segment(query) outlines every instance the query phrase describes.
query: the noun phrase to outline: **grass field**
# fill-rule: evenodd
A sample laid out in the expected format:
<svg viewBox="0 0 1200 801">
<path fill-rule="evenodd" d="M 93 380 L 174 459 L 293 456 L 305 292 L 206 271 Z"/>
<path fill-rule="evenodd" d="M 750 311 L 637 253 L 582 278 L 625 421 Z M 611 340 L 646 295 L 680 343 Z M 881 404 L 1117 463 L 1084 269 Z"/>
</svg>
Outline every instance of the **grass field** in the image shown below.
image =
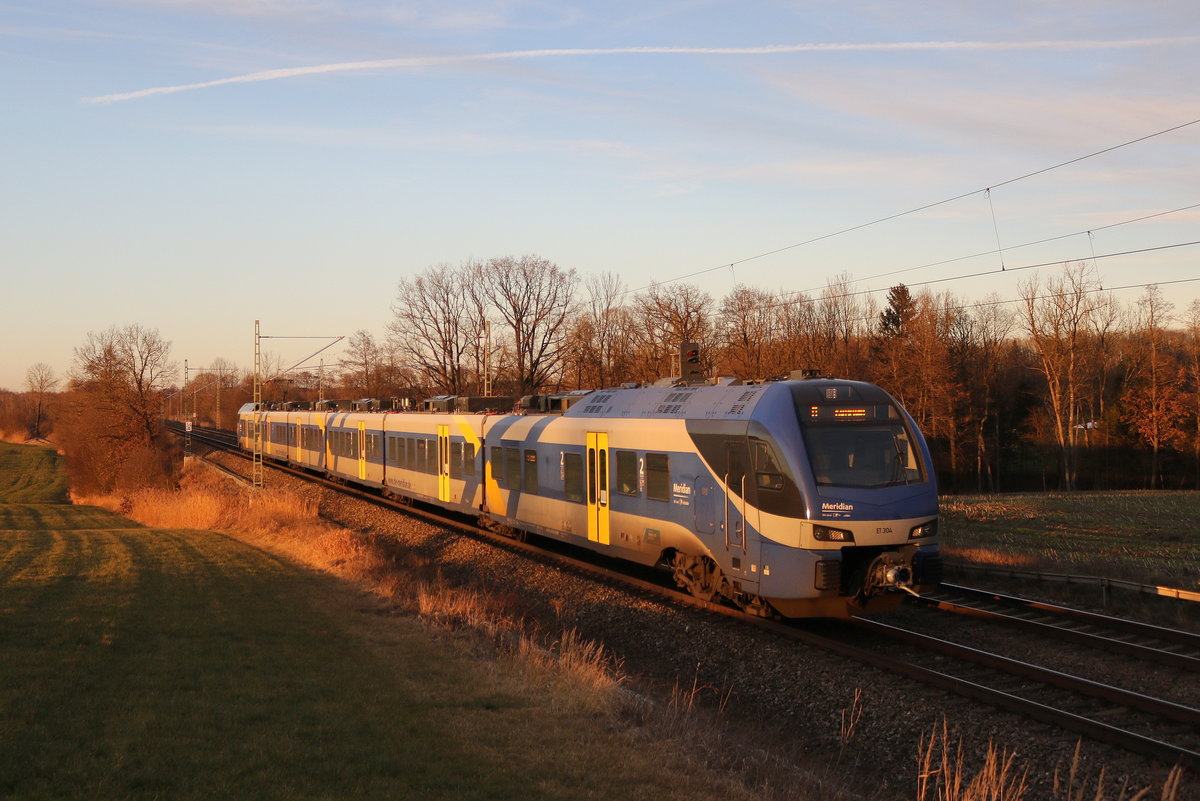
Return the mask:
<svg viewBox="0 0 1200 801">
<path fill-rule="evenodd" d="M 973 496 L 949 496 L 942 499 L 944 553 L 950 558 L 969 563 L 1103 576 L 1188 589 L 1200 589 L 1200 492 L 1127 491 Z"/>
<path fill-rule="evenodd" d="M 398 617 L 336 578 L 317 574 L 224 535 L 205 531 L 146 528 L 100 509 L 66 505 L 55 458 L 45 451 L 0 442 L 0 503 L 0 799 L 383 798 L 506 799 L 544 798 L 749 798 L 740 787 L 702 770 L 663 770 L 670 758 L 663 748 L 615 730 L 601 710 L 535 692 L 500 668 L 487 669 L 455 649 L 452 636 L 432 631 L 413 617 Z"/>
</svg>

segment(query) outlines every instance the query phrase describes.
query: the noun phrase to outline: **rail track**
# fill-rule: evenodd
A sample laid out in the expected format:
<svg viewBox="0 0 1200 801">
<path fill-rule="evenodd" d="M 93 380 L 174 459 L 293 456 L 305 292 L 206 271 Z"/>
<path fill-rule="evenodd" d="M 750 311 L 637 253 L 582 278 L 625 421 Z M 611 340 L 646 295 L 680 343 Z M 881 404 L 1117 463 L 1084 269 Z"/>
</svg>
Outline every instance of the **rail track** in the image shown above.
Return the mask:
<svg viewBox="0 0 1200 801">
<path fill-rule="evenodd" d="M 1079 643 L 1109 652 L 1152 661 L 1171 667 L 1200 673 L 1200 635 L 1193 633 L 1007 595 L 992 591 L 942 583 L 936 593 L 911 599 L 912 603 L 945 611 L 974 616 L 1061 639 Z"/>
<path fill-rule="evenodd" d="M 644 579 L 605 565 L 605 557 L 589 553 L 586 558 L 549 549 L 494 533 L 465 520 L 385 498 L 377 493 L 333 481 L 268 459 L 266 465 L 380 506 L 410 514 L 591 578 L 622 586 L 631 592 L 733 619 L 789 641 L 816 648 L 1037 721 L 1165 763 L 1200 769 L 1200 709 L 1166 701 L 872 620 L 857 618 L 834 625 L 821 622 L 784 622 L 756 617 L 734 608 L 694 598 L 665 583 Z M 1033 617 L 1053 616 L 1063 620 L 1084 621 L 1091 614 L 947 584 L 943 593 L 916 602 L 942 609 L 983 616 L 1007 615 L 979 603 L 972 607 L 962 601 L 967 597 L 1014 605 L 1032 616 L 1012 625 L 1053 625 Z M 1093 620 L 1073 629 L 1064 627 L 1055 631 L 1076 631 L 1113 650 L 1112 642 L 1126 642 L 1136 648 L 1136 658 L 1171 659 L 1160 655 L 1173 653 L 1182 660 L 1177 666 L 1192 669 L 1194 641 L 1189 640 L 1153 647 L 1083 630 Z M 193 440 L 249 458 L 238 448 L 234 433 L 218 429 L 192 428 Z M 1146 626 L 1107 617 L 1109 628 L 1131 638 L 1147 638 Z M 1155 628 L 1159 642 L 1174 636 Z M 182 435 L 181 423 L 169 427 Z"/>
</svg>

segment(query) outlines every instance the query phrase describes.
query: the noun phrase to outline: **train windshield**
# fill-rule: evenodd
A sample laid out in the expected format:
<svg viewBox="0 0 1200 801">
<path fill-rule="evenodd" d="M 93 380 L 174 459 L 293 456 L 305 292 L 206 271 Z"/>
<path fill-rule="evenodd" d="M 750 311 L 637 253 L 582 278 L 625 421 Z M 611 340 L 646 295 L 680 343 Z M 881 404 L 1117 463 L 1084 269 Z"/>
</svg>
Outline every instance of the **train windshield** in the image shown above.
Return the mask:
<svg viewBox="0 0 1200 801">
<path fill-rule="evenodd" d="M 814 476 L 818 485 L 864 488 L 874 488 L 919 483 L 925 480 L 921 459 L 907 428 L 899 419 L 864 422 L 809 422 L 804 427 L 805 439 Z"/>
</svg>

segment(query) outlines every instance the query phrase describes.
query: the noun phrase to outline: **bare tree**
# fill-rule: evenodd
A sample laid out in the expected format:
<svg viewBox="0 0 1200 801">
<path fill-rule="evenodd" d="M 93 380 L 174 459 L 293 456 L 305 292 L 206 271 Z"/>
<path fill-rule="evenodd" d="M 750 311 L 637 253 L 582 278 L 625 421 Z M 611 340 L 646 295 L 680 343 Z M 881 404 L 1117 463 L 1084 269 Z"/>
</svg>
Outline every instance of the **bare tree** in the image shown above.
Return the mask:
<svg viewBox="0 0 1200 801">
<path fill-rule="evenodd" d="M 75 362 L 71 373 L 70 394 L 56 429 L 67 455 L 74 485 L 85 490 L 109 491 L 119 487 L 130 488 L 171 481 L 170 439 L 162 435 L 161 422 L 165 411 L 166 391 L 176 369 L 169 359 L 171 345 L 154 330 L 131 325 L 88 334 L 85 343 L 75 349 Z"/>
<path fill-rule="evenodd" d="M 575 319 L 572 332 L 571 357 L 575 364 L 576 386 L 605 387 L 628 379 L 631 360 L 629 354 L 631 342 L 630 317 L 622 301 L 626 293 L 621 279 L 614 272 L 587 275 L 584 280 L 585 295 Z"/>
<path fill-rule="evenodd" d="M 1189 308 L 1187 318 L 1188 372 L 1192 387 L 1192 408 L 1193 422 L 1192 443 L 1194 462 L 1194 469 L 1196 473 L 1196 487 L 1200 490 L 1200 300 L 1194 300 Z"/>
<path fill-rule="evenodd" d="M 633 310 L 639 337 L 645 351 L 638 354 L 642 380 L 649 380 L 672 374 L 674 370 L 673 358 L 682 342 L 697 342 L 705 352 L 711 352 L 715 343 L 714 330 L 710 319 L 713 303 L 710 295 L 689 284 L 676 284 L 666 287 L 655 284 L 634 297 Z"/>
<path fill-rule="evenodd" d="M 1159 465 L 1160 451 L 1164 445 L 1184 439 L 1182 424 L 1186 414 L 1180 373 L 1174 361 L 1165 351 L 1165 326 L 1170 319 L 1172 304 L 1165 300 L 1158 286 L 1148 286 L 1139 305 L 1138 336 L 1140 347 L 1124 399 L 1126 421 L 1151 448 L 1151 459 L 1148 485 L 1151 489 L 1160 488 L 1162 483 Z"/>
<path fill-rule="evenodd" d="M 463 394 L 466 388 L 462 361 L 470 349 L 479 347 L 479 334 L 468 311 L 471 298 L 469 286 L 480 278 L 474 263 L 465 263 L 457 267 L 442 263 L 431 267 L 424 274 L 400 281 L 395 302 L 392 306 L 393 318 L 388 327 L 391 342 L 402 360 L 411 364 L 434 391 L 444 394 Z"/>
<path fill-rule="evenodd" d="M 359 398 L 377 398 L 383 394 L 384 362 L 385 356 L 383 348 L 377 344 L 372 334 L 364 329 L 360 329 L 349 338 L 346 350 L 339 363 L 343 388 L 352 395 Z"/>
<path fill-rule="evenodd" d="M 1039 358 L 1038 369 L 1045 379 L 1047 389 L 1046 404 L 1053 418 L 1054 432 L 1060 450 L 1063 488 L 1069 490 L 1075 489 L 1077 484 L 1077 453 L 1081 362 L 1085 336 L 1098 300 L 1094 295 L 1100 285 L 1093 267 L 1083 261 L 1066 265 L 1060 276 L 1050 281 L 1044 294 L 1036 278 L 1020 287 L 1024 305 L 1024 324 Z"/>
<path fill-rule="evenodd" d="M 122 328 L 114 327 L 100 333 L 88 332 L 85 344 L 75 349 L 75 368 L 72 377 L 76 385 L 93 393 L 129 423 L 125 430 L 147 444 L 155 443 L 159 437 L 164 401 L 163 393 L 174 375 L 175 367 L 169 360 L 171 343 L 161 338 L 157 330 L 145 329 L 138 325 L 130 325 Z"/>
<path fill-rule="evenodd" d="M 26 388 L 33 395 L 34 405 L 34 412 L 30 435 L 35 439 L 40 439 L 42 435 L 42 426 L 46 411 L 47 396 L 53 393 L 59 382 L 49 365 L 40 362 L 27 369 L 26 376 Z"/>
<path fill-rule="evenodd" d="M 749 378 L 764 378 L 780 372 L 771 356 L 769 343 L 774 335 L 774 308 L 776 300 L 773 293 L 738 285 L 721 303 L 719 315 L 719 328 L 721 340 L 721 364 L 734 375 Z"/>
<path fill-rule="evenodd" d="M 573 310 L 574 294 L 578 280 L 574 270 L 563 270 L 553 263 L 534 254 L 518 258 L 508 257 L 492 259 L 481 272 L 483 294 L 505 323 L 511 338 L 514 381 L 518 394 L 532 393 L 551 383 L 559 372 L 565 357 L 569 331 L 565 323 Z"/>
</svg>

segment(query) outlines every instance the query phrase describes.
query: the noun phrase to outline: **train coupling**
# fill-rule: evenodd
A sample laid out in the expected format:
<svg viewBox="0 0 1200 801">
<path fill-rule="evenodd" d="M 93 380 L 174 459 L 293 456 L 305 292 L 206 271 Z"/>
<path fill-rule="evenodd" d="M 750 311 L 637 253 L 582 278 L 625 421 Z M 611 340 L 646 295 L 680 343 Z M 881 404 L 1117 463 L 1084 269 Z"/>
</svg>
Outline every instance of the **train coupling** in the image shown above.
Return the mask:
<svg viewBox="0 0 1200 801">
<path fill-rule="evenodd" d="M 905 591 L 911 587 L 913 580 L 913 572 L 911 561 L 903 555 L 892 553 L 884 553 L 875 558 L 867 569 L 861 592 L 863 596 L 869 597 L 881 592 L 891 590 Z"/>
</svg>

